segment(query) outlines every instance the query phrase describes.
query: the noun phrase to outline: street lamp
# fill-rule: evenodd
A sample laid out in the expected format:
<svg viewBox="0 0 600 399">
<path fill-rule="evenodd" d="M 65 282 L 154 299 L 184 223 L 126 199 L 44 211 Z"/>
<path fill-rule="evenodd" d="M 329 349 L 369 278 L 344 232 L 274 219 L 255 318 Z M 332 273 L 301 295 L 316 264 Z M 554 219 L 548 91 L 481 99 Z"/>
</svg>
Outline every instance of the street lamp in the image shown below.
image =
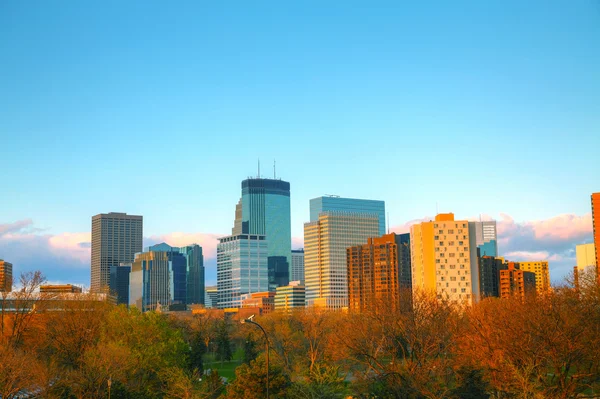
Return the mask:
<svg viewBox="0 0 600 399">
<path fill-rule="evenodd" d="M 267 399 L 269 399 L 269 387 L 270 383 L 269 366 L 269 342 L 267 334 L 263 327 L 259 325 L 259 324 L 253 321 L 254 315 L 252 315 L 246 319 L 242 319 L 240 322 L 243 324 L 248 323 L 255 325 L 261 329 L 264 335 L 266 344 L 266 357 L 267 379 Z"/>
<path fill-rule="evenodd" d="M 107 382 L 108 388 L 108 398 L 110 399 L 111 397 L 111 390 L 112 380 L 110 376 Z"/>
</svg>

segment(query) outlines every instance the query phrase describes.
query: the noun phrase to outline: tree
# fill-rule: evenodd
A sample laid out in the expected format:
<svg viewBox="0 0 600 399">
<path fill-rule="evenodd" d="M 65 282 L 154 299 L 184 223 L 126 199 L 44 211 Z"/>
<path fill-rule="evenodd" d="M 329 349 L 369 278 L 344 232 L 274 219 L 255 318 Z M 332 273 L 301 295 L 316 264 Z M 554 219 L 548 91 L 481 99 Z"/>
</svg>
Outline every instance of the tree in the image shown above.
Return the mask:
<svg viewBox="0 0 600 399">
<path fill-rule="evenodd" d="M 30 355 L 18 348 L 5 344 L 0 343 L 0 398 L 9 399 L 21 397 L 27 392 L 37 392 L 38 388 L 35 377 L 36 377 L 35 370 L 36 361 L 35 357 Z"/>
<path fill-rule="evenodd" d="M 258 355 L 257 344 L 252 333 L 248 333 L 244 342 L 244 355 L 243 362 L 246 364 L 250 364 L 250 362 L 256 359 Z"/>
<path fill-rule="evenodd" d="M 22 344 L 25 335 L 31 326 L 34 317 L 41 309 L 41 304 L 37 299 L 37 292 L 40 286 L 45 283 L 46 279 L 39 270 L 34 272 L 27 272 L 21 273 L 19 280 L 19 289 L 13 292 L 12 302 L 14 306 L 9 319 L 8 340 L 11 345 L 18 345 Z M 4 330 L 4 324 L 6 320 L 2 319 L 2 327 Z M 1 315 L 4 319 L 4 307 Z"/>
<path fill-rule="evenodd" d="M 264 399 L 266 396 L 266 365 L 263 357 L 262 356 L 248 364 L 243 364 L 236 369 L 236 379 L 227 387 L 227 398 L 232 399 Z M 277 365 L 271 365 L 269 378 L 270 382 L 269 389 L 271 398 L 287 398 L 287 389 L 290 387 L 290 380 L 288 376 L 284 374 L 281 366 Z"/>
<path fill-rule="evenodd" d="M 224 361 L 229 361 L 233 358 L 233 354 L 231 342 L 230 331 L 231 328 L 229 320 L 225 318 L 219 321 L 217 325 L 216 339 L 217 351 L 217 359 Z"/>
</svg>

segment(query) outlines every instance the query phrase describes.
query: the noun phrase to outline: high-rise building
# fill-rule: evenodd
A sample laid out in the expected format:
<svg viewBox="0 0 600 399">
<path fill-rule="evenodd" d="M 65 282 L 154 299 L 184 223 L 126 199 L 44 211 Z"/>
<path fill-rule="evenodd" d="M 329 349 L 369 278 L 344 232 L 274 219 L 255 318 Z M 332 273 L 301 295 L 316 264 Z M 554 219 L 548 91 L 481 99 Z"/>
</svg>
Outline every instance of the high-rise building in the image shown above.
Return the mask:
<svg viewBox="0 0 600 399">
<path fill-rule="evenodd" d="M 333 211 L 345 213 L 362 214 L 373 214 L 377 215 L 378 221 L 378 232 L 375 236 L 381 236 L 386 234 L 386 227 L 385 202 L 378 200 L 355 199 L 349 198 L 343 198 L 331 195 L 332 196 L 324 196 L 316 198 L 310 200 L 310 222 L 318 222 L 319 216 L 322 212 Z"/>
<path fill-rule="evenodd" d="M 579 272 L 589 269 L 589 268 L 596 269 L 596 260 L 595 247 L 594 243 L 590 243 L 586 244 L 576 245 L 576 260 L 577 264 L 576 266 Z"/>
<path fill-rule="evenodd" d="M 597 276 L 598 284 L 600 284 L 600 191 L 591 195 L 592 216 L 593 224 L 593 232 L 595 249 L 596 259 L 596 272 Z"/>
<path fill-rule="evenodd" d="M 343 308 L 348 306 L 348 290 L 346 256 L 346 248 L 366 242 L 368 238 L 377 236 L 379 229 L 379 220 L 377 215 L 334 211 L 327 211 L 319 213 L 318 220 L 304 224 L 306 301 L 308 305 L 320 306 L 335 309 Z"/>
<path fill-rule="evenodd" d="M 291 255 L 292 262 L 291 279 L 293 281 L 297 281 L 304 282 L 304 249 L 298 249 L 296 250 L 292 250 Z"/>
<path fill-rule="evenodd" d="M 132 263 L 122 263 L 117 266 L 110 266 L 110 284 L 111 290 L 116 296 L 117 300 L 117 304 L 129 305 L 130 275 L 131 271 Z"/>
<path fill-rule="evenodd" d="M 270 273 L 270 289 L 275 290 L 276 285 L 288 285 L 291 269 L 291 224 L 290 201 L 290 183 L 282 180 L 259 178 L 249 178 L 242 181 L 241 216 L 240 212 L 240 202 L 236 207 L 236 217 L 232 232 L 234 237 L 245 234 L 266 236 L 268 243 L 268 266 Z"/>
<path fill-rule="evenodd" d="M 425 222 L 413 225 L 410 232 L 411 246 L 411 253 L 412 281 L 413 291 L 419 290 L 435 293 L 440 299 L 445 298 L 453 301 L 471 303 L 479 301 L 479 274 L 477 256 L 475 225 L 465 220 L 455 220 L 452 213 L 438 214 L 434 221 Z"/>
<path fill-rule="evenodd" d="M 498 257 L 497 238 L 497 225 L 496 221 L 480 221 L 478 222 L 470 222 L 475 226 L 476 242 L 477 247 L 480 249 L 480 255 L 485 256 Z"/>
<path fill-rule="evenodd" d="M 155 310 L 159 308 L 172 309 L 185 309 L 187 296 L 186 291 L 186 258 L 178 251 L 151 251 L 137 254 L 131 268 L 130 279 L 130 305 L 136 306 L 142 311 Z"/>
<path fill-rule="evenodd" d="M 56 284 L 52 285 L 40 285 L 40 294 L 55 294 L 76 293 L 82 293 L 82 288 L 78 286 L 70 284 L 61 284 L 59 285 Z"/>
<path fill-rule="evenodd" d="M 301 309 L 305 307 L 305 303 L 306 297 L 305 292 L 305 286 L 299 281 L 292 281 L 288 286 L 277 287 L 274 302 L 276 312 L 279 311 L 289 312 L 295 309 Z"/>
<path fill-rule="evenodd" d="M 92 236 L 91 259 L 91 291 L 100 291 L 109 287 L 110 281 L 110 267 L 119 265 L 122 263 L 130 263 L 134 261 L 135 254 L 142 251 L 143 223 L 143 217 L 121 213 L 112 212 L 107 214 L 99 214 L 92 217 Z"/>
<path fill-rule="evenodd" d="M 527 294 L 535 292 L 536 280 L 535 273 L 526 271 L 520 269 L 520 264 L 516 262 L 506 262 L 498 272 L 499 276 L 499 294 L 500 298 L 504 298 L 517 297 L 524 298 Z"/>
<path fill-rule="evenodd" d="M 186 288 L 187 297 L 186 304 L 199 304 L 204 305 L 205 301 L 204 292 L 205 294 L 205 271 L 202 247 L 196 244 L 191 244 L 191 245 L 180 247 L 179 251 L 185 256 L 186 260 L 187 290 Z"/>
<path fill-rule="evenodd" d="M 483 256 L 479 258 L 479 269 L 480 291 L 481 298 L 490 297 L 500 297 L 499 280 L 499 271 L 503 269 L 503 261 L 502 259 L 490 256 Z"/>
<path fill-rule="evenodd" d="M 229 236 L 220 238 L 217 248 L 217 266 L 218 308 L 239 308 L 242 304 L 243 295 L 269 290 L 268 247 L 266 236 L 262 235 L 241 234 L 236 236 Z"/>
<path fill-rule="evenodd" d="M 207 286 L 205 290 L 205 307 L 208 308 L 217 308 L 218 306 L 218 293 L 217 286 Z"/>
<path fill-rule="evenodd" d="M 401 236 L 392 233 L 376 238 L 369 238 L 366 244 L 354 246 L 347 248 L 347 264 L 349 308 L 356 311 L 364 311 L 370 309 L 389 311 L 397 311 L 400 307 L 401 298 L 400 267 L 399 250 L 403 245 L 401 241 Z"/>
<path fill-rule="evenodd" d="M 536 286 L 536 290 L 538 294 L 542 294 L 550 292 L 550 283 L 549 266 L 548 261 L 534 261 L 532 262 L 519 262 L 520 268 L 521 270 L 535 273 Z"/>
<path fill-rule="evenodd" d="M 410 290 L 412 289 L 412 283 L 411 254 L 410 250 L 411 246 L 410 239 L 410 233 L 396 235 L 396 241 L 398 245 L 398 251 L 399 273 L 400 273 L 399 280 L 400 288 Z"/>
<path fill-rule="evenodd" d="M 12 292 L 13 274 L 13 267 L 12 263 L 10 263 L 0 258 L 0 292 Z"/>
</svg>

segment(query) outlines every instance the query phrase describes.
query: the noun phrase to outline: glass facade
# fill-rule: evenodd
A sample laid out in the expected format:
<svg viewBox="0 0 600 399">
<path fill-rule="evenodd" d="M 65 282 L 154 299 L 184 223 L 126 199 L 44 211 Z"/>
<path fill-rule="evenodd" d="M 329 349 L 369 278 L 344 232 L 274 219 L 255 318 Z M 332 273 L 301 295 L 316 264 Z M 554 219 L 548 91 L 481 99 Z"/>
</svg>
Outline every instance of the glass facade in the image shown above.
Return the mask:
<svg viewBox="0 0 600 399">
<path fill-rule="evenodd" d="M 242 234 L 242 235 L 222 237 L 217 247 L 217 275 L 218 309 L 242 307 L 242 296 L 251 293 L 268 291 L 269 287 L 268 262 L 268 243 L 265 235 L 258 235 Z"/>
<path fill-rule="evenodd" d="M 316 198 L 310 200 L 310 222 L 314 222 L 318 221 L 320 213 L 330 211 L 367 214 L 375 214 L 378 218 L 378 232 L 377 237 L 386 234 L 385 201 L 360 199 L 343 198 L 335 196 L 325 196 Z"/>
<path fill-rule="evenodd" d="M 270 262 L 272 276 L 279 275 L 284 271 L 288 276 L 280 276 L 277 280 L 271 279 L 271 285 L 282 283 L 286 285 L 289 281 L 291 262 L 291 224 L 290 201 L 290 183 L 281 180 L 257 178 L 251 178 L 242 181 L 242 197 L 241 201 L 242 215 L 242 221 L 240 225 L 236 211 L 236 233 L 241 228 L 243 234 L 258 235 L 265 235 L 268 242 L 268 257 L 275 257 Z M 284 266 L 280 257 L 286 257 Z"/>
<path fill-rule="evenodd" d="M 117 304 L 122 304 L 129 305 L 129 291 L 130 281 L 131 263 L 122 263 L 118 266 L 110 266 L 110 291 L 117 295 Z"/>
<path fill-rule="evenodd" d="M 297 250 L 292 250 L 292 269 L 291 274 L 290 281 L 299 281 L 304 282 L 305 277 L 304 276 L 304 249 Z"/>
<path fill-rule="evenodd" d="M 188 246 L 180 247 L 179 251 L 185 256 L 186 260 L 187 290 L 187 304 L 205 304 L 205 270 L 203 260 L 203 256 L 202 247 L 196 244 Z"/>
<path fill-rule="evenodd" d="M 475 232 L 477 248 L 480 248 L 480 256 L 485 256 L 498 257 L 497 240 L 496 221 L 480 221 L 478 222 L 469 222 L 475 226 Z"/>
</svg>

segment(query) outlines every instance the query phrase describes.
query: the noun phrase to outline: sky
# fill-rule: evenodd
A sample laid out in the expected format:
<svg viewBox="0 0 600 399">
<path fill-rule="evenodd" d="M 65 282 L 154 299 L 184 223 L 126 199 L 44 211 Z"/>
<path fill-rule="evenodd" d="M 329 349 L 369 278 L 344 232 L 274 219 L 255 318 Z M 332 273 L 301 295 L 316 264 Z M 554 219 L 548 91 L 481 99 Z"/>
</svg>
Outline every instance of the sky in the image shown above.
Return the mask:
<svg viewBox="0 0 600 399">
<path fill-rule="evenodd" d="M 243 178 L 257 175 L 257 162 L 260 158 L 262 177 L 272 177 L 273 160 L 277 162 L 277 176 L 291 183 L 292 231 L 294 246 L 302 246 L 303 223 L 309 220 L 309 199 L 326 194 L 385 200 L 392 231 L 405 231 L 410 222 L 430 218 L 438 212 L 454 212 L 457 218 L 488 218 L 498 220 L 499 252 L 516 260 L 549 258 L 552 281 L 559 282 L 573 268 L 575 244 L 592 241 L 590 193 L 600 191 L 600 1 L 517 0 L 400 2 L 396 1 L 282 1 L 166 2 L 162 1 L 29 2 L 0 1 L 0 257 L 12 262 L 16 272 L 41 269 L 49 280 L 89 285 L 91 216 L 100 213 L 125 212 L 144 216 L 145 244 L 166 241 L 173 246 L 197 242 L 205 247 L 208 283 L 214 283 L 216 238 L 230 233 Z"/>
</svg>

